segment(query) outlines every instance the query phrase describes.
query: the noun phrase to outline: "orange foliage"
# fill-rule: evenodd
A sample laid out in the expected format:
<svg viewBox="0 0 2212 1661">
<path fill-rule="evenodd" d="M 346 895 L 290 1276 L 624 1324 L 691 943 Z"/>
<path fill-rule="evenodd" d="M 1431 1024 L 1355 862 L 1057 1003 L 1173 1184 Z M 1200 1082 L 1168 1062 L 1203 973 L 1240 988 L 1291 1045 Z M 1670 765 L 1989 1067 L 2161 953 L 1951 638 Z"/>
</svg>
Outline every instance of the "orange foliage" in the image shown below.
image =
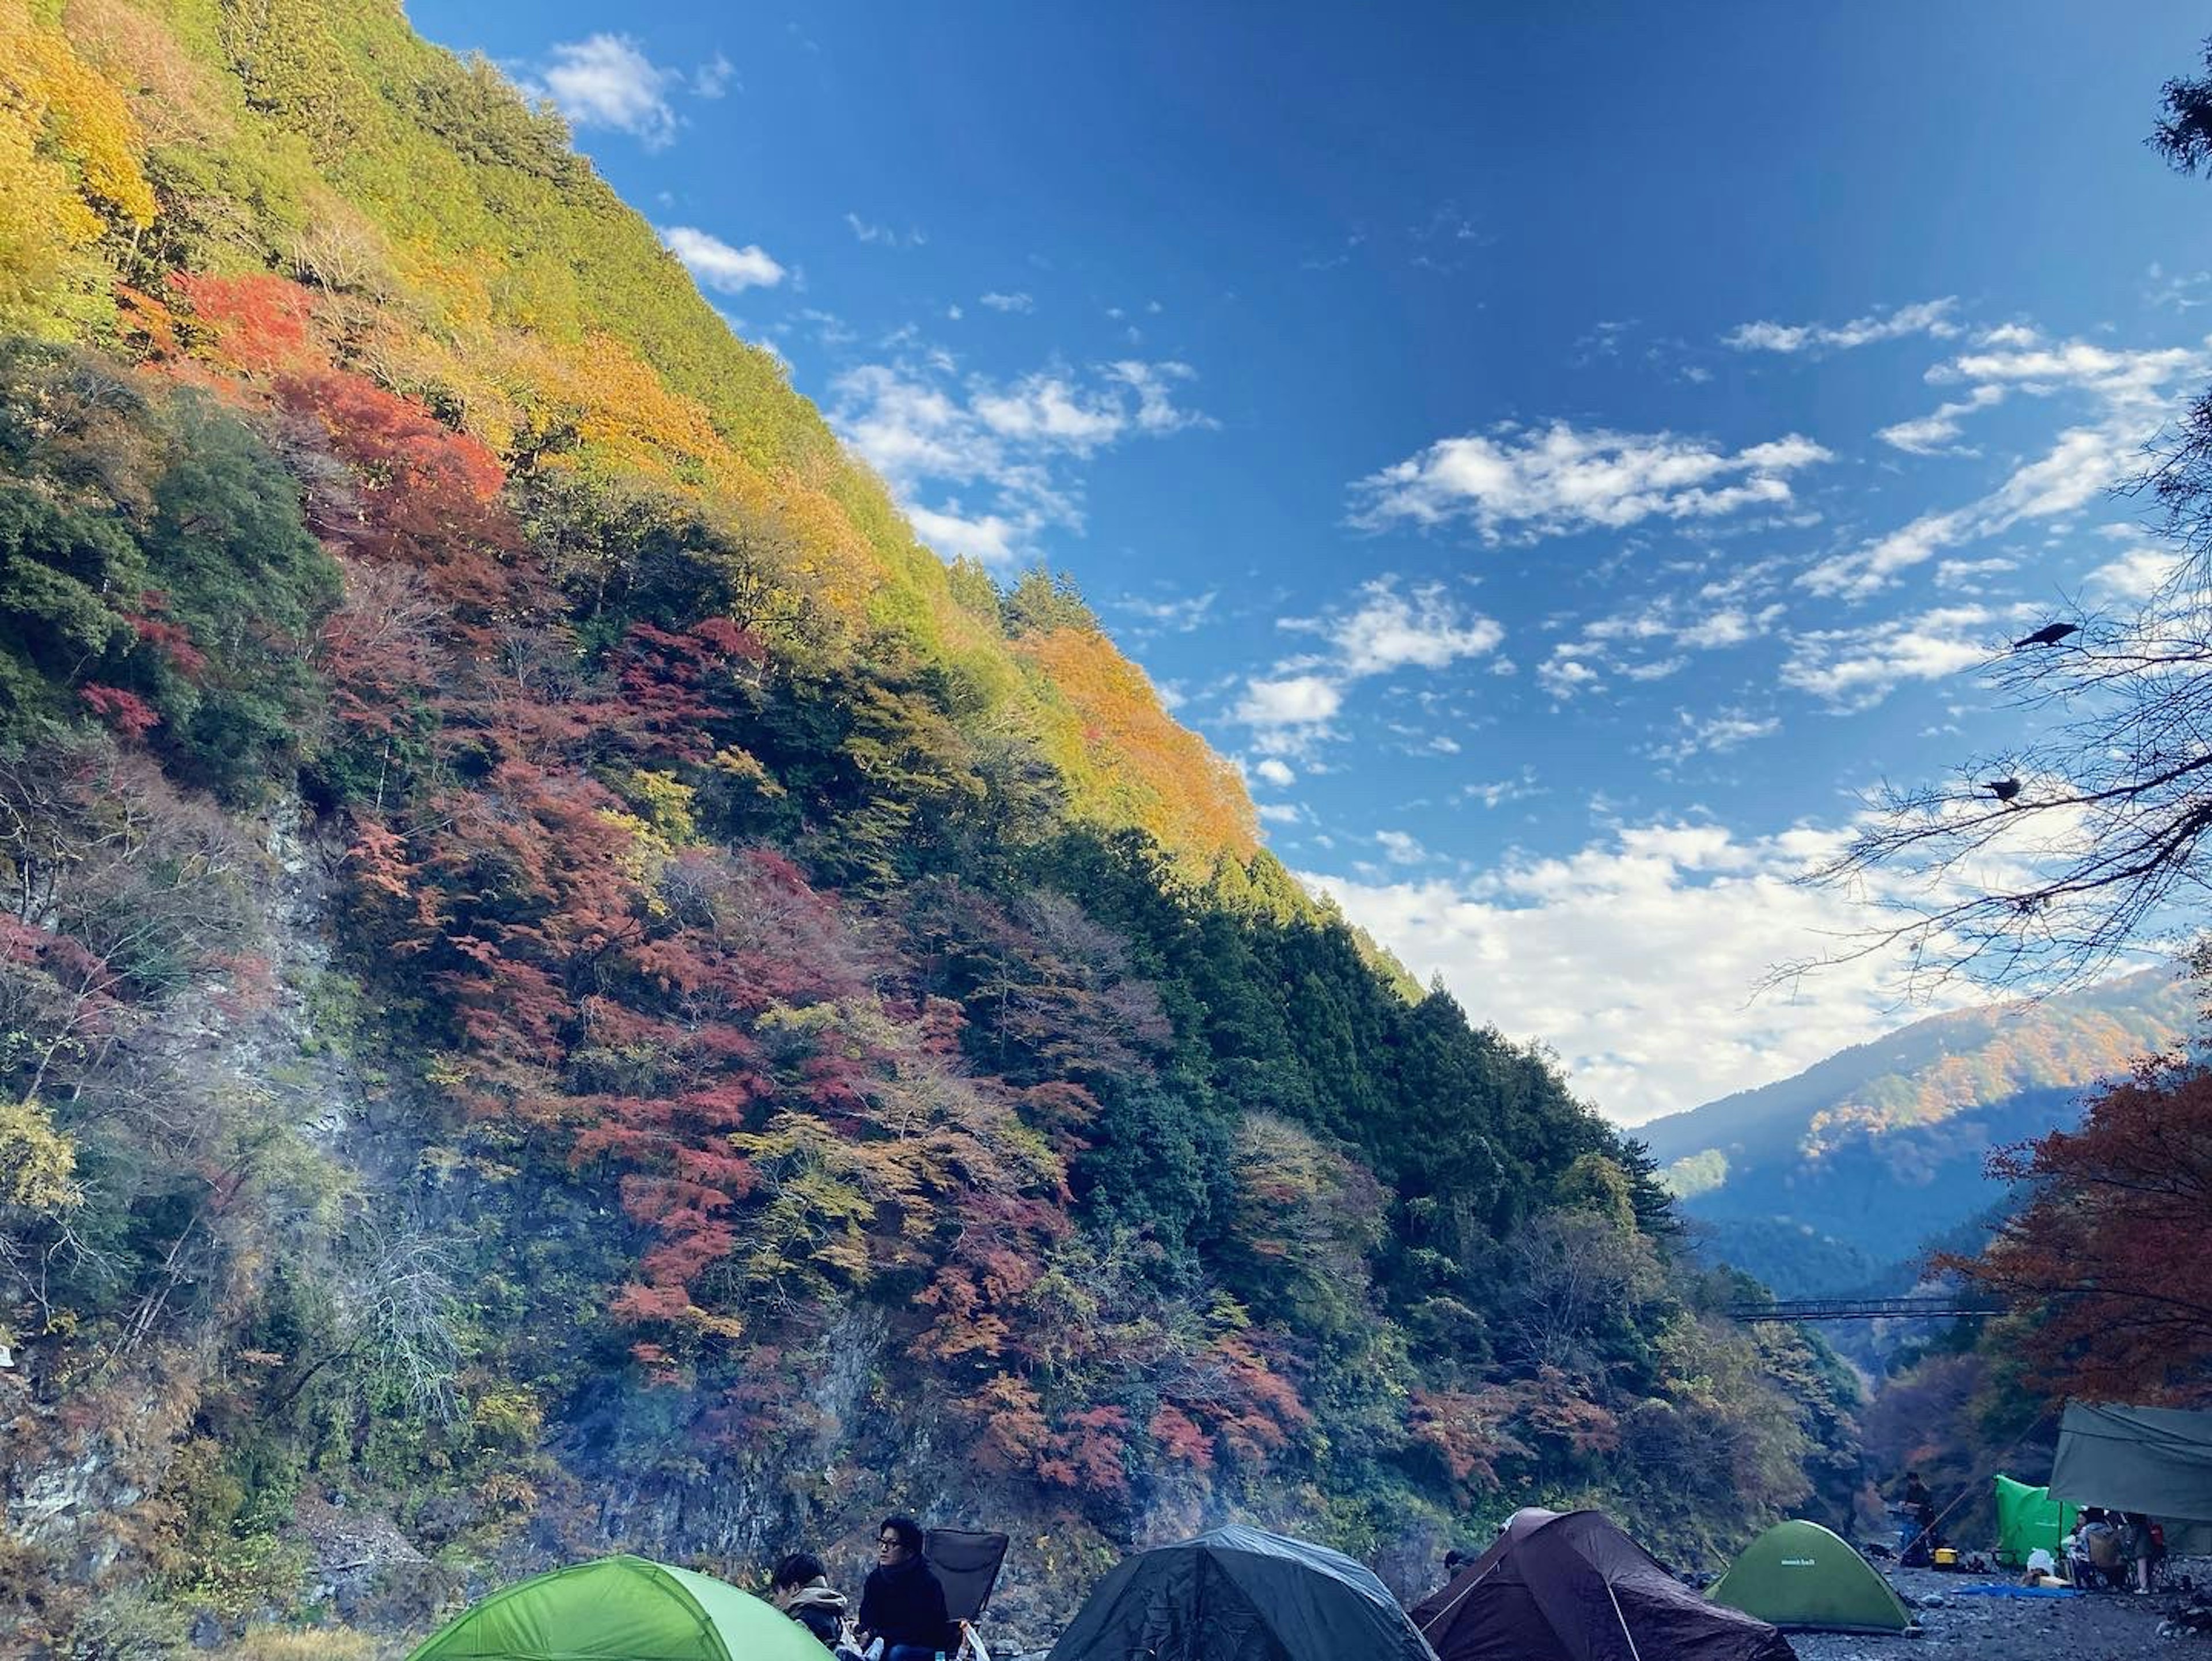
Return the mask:
<svg viewBox="0 0 2212 1661">
<path fill-rule="evenodd" d="M 1085 751 L 1112 778 L 1117 820 L 1140 825 L 1169 849 L 1209 856 L 1224 849 L 1248 859 L 1257 849 L 1257 822 L 1252 804 L 1233 769 L 1163 709 L 1146 676 L 1101 634 L 1070 627 L 1024 636 L 1015 647 L 1035 660 L 1082 722 Z"/>
</svg>

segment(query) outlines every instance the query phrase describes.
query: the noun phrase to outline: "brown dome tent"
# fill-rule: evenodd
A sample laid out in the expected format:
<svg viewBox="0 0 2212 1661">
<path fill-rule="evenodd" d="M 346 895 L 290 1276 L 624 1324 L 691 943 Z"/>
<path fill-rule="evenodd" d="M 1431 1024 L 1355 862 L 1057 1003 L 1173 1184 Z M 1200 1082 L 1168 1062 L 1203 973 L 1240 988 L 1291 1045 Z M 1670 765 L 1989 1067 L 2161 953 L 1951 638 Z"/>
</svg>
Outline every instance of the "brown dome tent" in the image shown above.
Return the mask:
<svg viewBox="0 0 2212 1661">
<path fill-rule="evenodd" d="M 1775 1628 L 1732 1609 L 1714 1605 L 1678 1581 L 1608 1519 L 1593 1510 L 1559 1513 L 1530 1507 L 1516 1512 L 1489 1549 L 1413 1611 L 1413 1618 L 1442 1661 L 1796 1661 L 1793 1648 Z"/>
</svg>

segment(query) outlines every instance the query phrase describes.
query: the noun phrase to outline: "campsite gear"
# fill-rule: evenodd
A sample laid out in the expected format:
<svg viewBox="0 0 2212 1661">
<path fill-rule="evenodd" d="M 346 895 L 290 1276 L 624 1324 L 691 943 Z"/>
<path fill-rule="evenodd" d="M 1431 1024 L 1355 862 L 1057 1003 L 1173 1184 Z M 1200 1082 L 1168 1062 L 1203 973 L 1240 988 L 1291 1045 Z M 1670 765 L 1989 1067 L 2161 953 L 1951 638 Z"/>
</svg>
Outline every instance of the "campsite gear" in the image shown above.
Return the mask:
<svg viewBox="0 0 2212 1661">
<path fill-rule="evenodd" d="M 1960 1555 L 1955 1548 L 1946 1545 L 1937 1547 L 1931 1554 L 1933 1567 L 1938 1569 L 1955 1569 L 1959 1563 Z"/>
<path fill-rule="evenodd" d="M 1999 1561 L 2014 1567 L 2027 1560 L 2030 1554 L 2038 1549 L 2056 1554 L 2064 1536 L 2074 1529 L 2078 1507 L 2070 1503 L 2052 1498 L 2048 1487 L 2031 1487 L 2000 1474 L 1992 1479 L 1999 1538 L 1996 1555 Z"/>
<path fill-rule="evenodd" d="M 634 1658 L 634 1661 L 825 1661 L 827 1653 L 804 1628 L 764 1601 L 716 1579 L 628 1555 L 616 1555 L 540 1575 L 487 1597 L 411 1652 L 408 1661 L 532 1661 L 555 1655 Z"/>
<path fill-rule="evenodd" d="M 1413 1619 L 1442 1661 L 1607 1661 L 1632 1655 L 1659 1661 L 1795 1661 L 1795 1652 L 1776 1628 L 1733 1608 L 1711 1603 L 1679 1582 L 1607 1518 L 1593 1510 L 1559 1513 L 1529 1507 L 1514 1513 L 1494 1543 L 1449 1584 L 1415 1607 Z"/>
<path fill-rule="evenodd" d="M 954 1652 L 954 1661 L 989 1661 L 988 1652 L 975 1627 L 986 1610 L 1009 1546 L 1009 1536 L 1001 1533 L 934 1528 L 926 1532 L 923 1555 L 942 1585 L 948 1616 L 961 1634 L 959 1646 Z"/>
<path fill-rule="evenodd" d="M 1845 1541 L 1821 1525 L 1805 1520 L 1789 1520 L 1772 1526 L 1747 1547 L 1710 1591 L 1709 1598 L 1784 1629 L 1902 1633 L 1913 1621 L 1906 1607 L 1882 1578 Z"/>
<path fill-rule="evenodd" d="M 2212 1412 L 2076 1402 L 2065 1406 L 2050 1488 L 2054 1495 L 2084 1504 L 2144 1512 L 2164 1520 L 2212 1523 Z M 2178 1552 L 2188 1548 L 2177 1538 L 2169 1546 Z"/>
<path fill-rule="evenodd" d="M 2070 1598 L 2081 1595 L 2075 1588 L 2060 1586 L 2033 1586 L 1998 1584 L 1995 1585 L 1970 1585 L 1959 1588 L 1957 1595 L 2000 1598 L 2037 1599 Z"/>
<path fill-rule="evenodd" d="M 1250 1527 L 1233 1525 L 1125 1560 L 1100 1583 L 1050 1652 L 1049 1661 L 1435 1661 L 1430 1651 L 1385 1586 L 1366 1568 L 1335 1551 Z"/>
</svg>

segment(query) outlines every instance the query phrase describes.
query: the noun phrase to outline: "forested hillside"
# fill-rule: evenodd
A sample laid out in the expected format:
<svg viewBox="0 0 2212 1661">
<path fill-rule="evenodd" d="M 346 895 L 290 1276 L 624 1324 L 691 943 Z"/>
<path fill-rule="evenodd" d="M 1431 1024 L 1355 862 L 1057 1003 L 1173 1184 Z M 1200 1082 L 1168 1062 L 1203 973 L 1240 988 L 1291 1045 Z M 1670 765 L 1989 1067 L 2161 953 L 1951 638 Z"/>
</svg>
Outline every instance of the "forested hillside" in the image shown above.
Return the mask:
<svg viewBox="0 0 2212 1661">
<path fill-rule="evenodd" d="M 2128 1074 L 2139 1056 L 2171 1051 L 2194 1029 L 2198 991 L 2174 968 L 2154 968 L 2038 1003 L 2015 1001 L 1929 1018 L 1834 1056 L 1794 1077 L 1649 1123 L 1639 1129 L 1687 1214 L 1699 1221 L 1705 1254 L 1755 1275 L 1786 1296 L 1856 1290 L 1923 1256 L 1925 1248 L 2005 1200 L 2008 1187 L 1984 1169 L 1992 1152 L 2079 1123 L 2084 1094 L 2100 1081 Z"/>
<path fill-rule="evenodd" d="M 803 1544 L 847 1573 L 884 1508 L 1012 1530 L 1007 1619 L 1042 1631 L 1123 1546 L 1234 1513 L 1294 1525 L 1418 1581 L 1441 1541 L 1528 1501 L 1602 1498 L 1661 1548 L 1691 1553 L 1851 1488 L 1853 1387 L 1825 1352 L 1706 1315 L 1726 1293 L 1679 1262 L 1656 1175 L 1542 1059 L 1413 987 L 1261 850 L 1236 774 L 1169 719 L 1065 581 L 939 563 L 767 356 L 735 340 L 648 229 L 492 68 L 427 47 L 392 5 L 316 0 L 0 1 L 0 1640 L 76 1658 L 148 1656 L 271 1622 L 325 1624 L 317 1654 L 371 1654 L 501 1578 L 619 1544 L 740 1576 Z"/>
</svg>

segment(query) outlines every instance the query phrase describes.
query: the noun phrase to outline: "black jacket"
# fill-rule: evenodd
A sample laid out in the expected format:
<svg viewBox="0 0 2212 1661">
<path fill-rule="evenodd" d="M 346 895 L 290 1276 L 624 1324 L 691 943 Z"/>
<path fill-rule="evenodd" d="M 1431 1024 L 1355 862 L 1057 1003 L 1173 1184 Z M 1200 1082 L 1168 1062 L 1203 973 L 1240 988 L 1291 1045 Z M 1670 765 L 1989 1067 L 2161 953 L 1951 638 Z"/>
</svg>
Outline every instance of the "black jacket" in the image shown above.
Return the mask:
<svg viewBox="0 0 2212 1661">
<path fill-rule="evenodd" d="M 857 1625 L 864 1632 L 881 1636 L 888 1646 L 907 1645 L 950 1653 L 956 1648 L 943 1589 L 925 1560 L 917 1555 L 895 1567 L 878 1567 L 869 1574 L 864 1587 Z"/>
</svg>

